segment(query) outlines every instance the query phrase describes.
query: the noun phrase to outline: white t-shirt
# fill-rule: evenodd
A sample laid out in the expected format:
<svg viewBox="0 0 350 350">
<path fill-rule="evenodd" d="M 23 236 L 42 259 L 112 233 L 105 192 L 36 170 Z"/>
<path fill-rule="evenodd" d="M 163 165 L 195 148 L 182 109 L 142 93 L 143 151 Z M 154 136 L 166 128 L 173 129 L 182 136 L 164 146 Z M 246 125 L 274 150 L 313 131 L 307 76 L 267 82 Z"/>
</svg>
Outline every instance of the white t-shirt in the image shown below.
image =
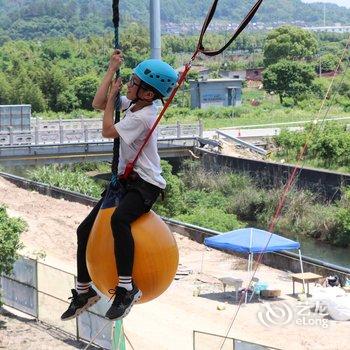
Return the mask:
<svg viewBox="0 0 350 350">
<path fill-rule="evenodd" d="M 128 108 L 120 122 L 116 123 L 115 127 L 120 137 L 120 151 L 118 169 L 118 175 L 123 175 L 126 165 L 134 160 L 137 153 L 140 149 L 149 131 L 152 127 L 157 118 L 157 108 L 154 103 L 135 112 L 131 112 L 132 106 L 129 108 L 131 101 L 124 96 L 121 96 L 121 110 Z M 163 189 L 166 187 L 166 182 L 161 175 L 162 171 L 160 164 L 160 158 L 158 153 L 157 140 L 157 129 L 155 129 L 149 139 L 139 156 L 133 169 L 138 173 L 140 177 L 146 181 Z"/>
</svg>

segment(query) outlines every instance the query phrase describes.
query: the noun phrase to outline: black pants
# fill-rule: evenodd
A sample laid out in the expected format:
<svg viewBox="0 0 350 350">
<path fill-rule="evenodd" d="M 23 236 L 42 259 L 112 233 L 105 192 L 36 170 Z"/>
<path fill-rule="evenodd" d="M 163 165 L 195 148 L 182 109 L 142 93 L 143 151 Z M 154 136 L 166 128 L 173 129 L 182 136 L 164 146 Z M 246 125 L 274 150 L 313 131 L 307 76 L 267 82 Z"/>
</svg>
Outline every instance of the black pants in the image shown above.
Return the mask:
<svg viewBox="0 0 350 350">
<path fill-rule="evenodd" d="M 120 276 L 131 276 L 133 267 L 134 255 L 134 241 L 131 232 L 130 224 L 146 212 L 150 210 L 160 193 L 161 189 L 145 181 L 135 174 L 132 178 L 121 182 L 125 190 L 125 194 L 121 200 L 118 207 L 113 214 L 111 218 L 111 226 L 114 238 L 114 249 L 117 269 Z M 80 282 L 90 282 L 91 278 L 88 272 L 86 262 L 86 249 L 89 235 L 97 215 L 103 202 L 103 197 L 100 200 L 85 219 L 79 226 L 77 230 L 77 270 L 78 274 L 77 279 Z"/>
</svg>

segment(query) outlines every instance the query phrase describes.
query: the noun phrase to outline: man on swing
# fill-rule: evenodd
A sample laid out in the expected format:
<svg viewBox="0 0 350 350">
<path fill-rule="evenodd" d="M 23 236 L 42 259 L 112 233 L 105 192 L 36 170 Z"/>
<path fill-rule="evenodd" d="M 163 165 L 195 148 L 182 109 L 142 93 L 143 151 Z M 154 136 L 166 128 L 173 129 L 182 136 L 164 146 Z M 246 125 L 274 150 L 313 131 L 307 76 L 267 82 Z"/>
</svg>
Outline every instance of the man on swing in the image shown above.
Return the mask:
<svg viewBox="0 0 350 350">
<path fill-rule="evenodd" d="M 121 88 L 121 78 L 114 79 L 115 74 L 123 62 L 121 50 L 116 50 L 111 57 L 108 69 L 96 93 L 93 103 L 94 108 L 104 111 L 102 134 L 105 138 L 113 139 L 120 138 L 118 173 L 120 183 L 124 194 L 111 218 L 111 224 L 114 240 L 114 248 L 119 284 L 109 292 L 114 296 L 113 302 L 106 314 L 107 319 L 116 320 L 125 317 L 129 312 L 133 304 L 141 298 L 142 293 L 132 280 L 132 273 L 134 258 L 134 243 L 130 225 L 143 214 L 149 211 L 166 185 L 162 172 L 157 146 L 157 136 L 154 131 L 136 161 L 133 172 L 126 179 L 122 176 L 129 161 L 134 159 L 144 141 L 157 118 L 157 108 L 154 101 L 170 95 L 177 83 L 178 75 L 174 69 L 162 60 L 151 59 L 141 62 L 134 70 L 127 85 L 127 95 L 121 97 L 121 110 L 125 112 L 124 118 L 118 123 L 114 123 L 115 102 Z M 89 235 L 103 201 L 103 197 L 77 229 L 78 246 L 77 253 L 77 282 L 76 289 L 72 289 L 72 300 L 67 310 L 62 314 L 61 319 L 66 320 L 74 318 L 98 301 L 100 297 L 91 286 L 91 279 L 88 272 L 86 262 L 86 249 Z"/>
</svg>

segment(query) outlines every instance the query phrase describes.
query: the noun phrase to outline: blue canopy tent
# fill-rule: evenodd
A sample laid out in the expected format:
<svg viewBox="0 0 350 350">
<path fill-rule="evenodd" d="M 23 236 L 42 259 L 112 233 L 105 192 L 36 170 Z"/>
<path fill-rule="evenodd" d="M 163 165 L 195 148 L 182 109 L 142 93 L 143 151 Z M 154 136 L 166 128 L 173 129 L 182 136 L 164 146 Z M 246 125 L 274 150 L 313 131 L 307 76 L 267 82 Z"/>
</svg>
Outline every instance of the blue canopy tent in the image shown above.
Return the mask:
<svg viewBox="0 0 350 350">
<path fill-rule="evenodd" d="M 246 228 L 242 229 L 239 229 L 215 236 L 209 238 L 205 238 L 204 242 L 206 246 L 219 249 L 224 249 L 226 250 L 249 254 L 248 261 L 248 271 L 252 271 L 254 253 L 275 252 L 285 250 L 298 250 L 301 267 L 301 272 L 303 272 L 302 260 L 301 258 L 300 243 L 267 231 L 254 228 Z"/>
</svg>

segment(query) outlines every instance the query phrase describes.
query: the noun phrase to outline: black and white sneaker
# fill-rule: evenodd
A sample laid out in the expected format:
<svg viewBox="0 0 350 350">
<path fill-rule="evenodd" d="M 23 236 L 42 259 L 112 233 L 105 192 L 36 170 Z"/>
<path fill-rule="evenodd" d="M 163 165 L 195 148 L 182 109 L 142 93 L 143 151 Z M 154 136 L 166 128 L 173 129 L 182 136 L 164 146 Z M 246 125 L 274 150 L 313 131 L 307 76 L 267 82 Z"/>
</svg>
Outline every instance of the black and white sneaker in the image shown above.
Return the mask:
<svg viewBox="0 0 350 350">
<path fill-rule="evenodd" d="M 114 299 L 112 305 L 106 313 L 105 317 L 111 320 L 117 320 L 122 318 L 126 316 L 129 312 L 134 303 L 135 303 L 141 299 L 142 293 L 133 283 L 133 289 L 130 291 L 128 291 L 124 288 L 118 286 L 114 289 L 110 289 L 109 293 L 114 295 Z"/>
<path fill-rule="evenodd" d="M 72 297 L 68 298 L 72 300 L 68 308 L 61 316 L 61 320 L 65 321 L 68 320 L 72 319 L 76 317 L 84 311 L 91 307 L 94 304 L 101 299 L 101 298 L 92 287 L 89 287 L 89 291 L 85 293 L 80 294 L 79 295 L 75 289 L 72 289 Z"/>
</svg>

